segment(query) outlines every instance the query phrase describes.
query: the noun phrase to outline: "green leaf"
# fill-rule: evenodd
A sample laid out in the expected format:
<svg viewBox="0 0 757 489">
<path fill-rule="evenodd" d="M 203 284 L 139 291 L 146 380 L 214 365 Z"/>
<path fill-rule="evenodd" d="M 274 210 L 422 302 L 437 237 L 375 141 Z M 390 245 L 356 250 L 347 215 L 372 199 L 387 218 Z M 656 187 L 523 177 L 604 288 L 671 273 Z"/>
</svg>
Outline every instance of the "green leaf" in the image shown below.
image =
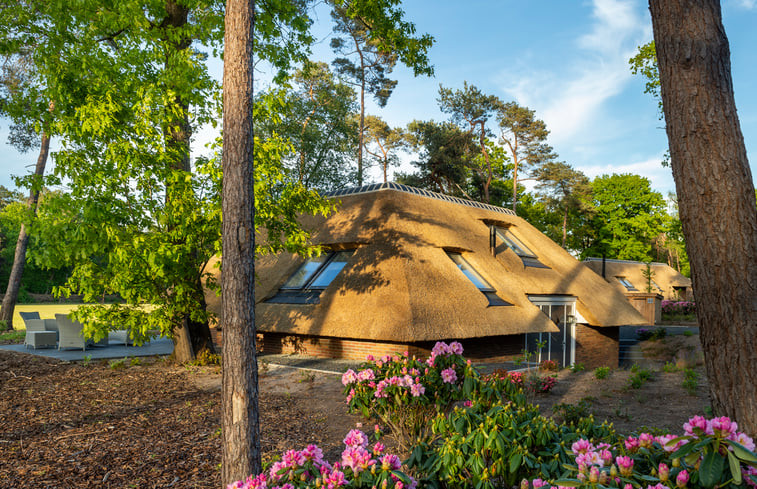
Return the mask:
<svg viewBox="0 0 757 489">
<path fill-rule="evenodd" d="M 509 463 L 509 468 L 511 473 L 516 471 L 517 469 L 520 465 L 522 460 L 522 456 L 518 453 L 511 457 Z"/>
<path fill-rule="evenodd" d="M 732 475 L 733 481 L 736 485 L 740 485 L 742 482 L 742 477 L 740 465 L 738 460 L 732 452 L 728 451 L 727 453 L 731 475 Z"/>
<path fill-rule="evenodd" d="M 556 486 L 573 487 L 579 487 L 582 485 L 581 481 L 580 481 L 576 479 L 559 479 L 554 481 L 554 485 Z"/>
<path fill-rule="evenodd" d="M 685 444 L 677 450 L 670 455 L 671 458 L 680 458 L 688 454 L 698 446 L 694 442 L 690 442 Z"/>
<path fill-rule="evenodd" d="M 720 481 L 724 467 L 724 459 L 716 452 L 710 452 L 705 455 L 699 469 L 700 483 L 705 487 L 713 487 Z"/>
<path fill-rule="evenodd" d="M 729 440 L 723 440 L 732 447 L 736 456 L 740 459 L 749 462 L 757 463 L 757 455 L 750 451 L 742 445 L 736 442 Z"/>
</svg>

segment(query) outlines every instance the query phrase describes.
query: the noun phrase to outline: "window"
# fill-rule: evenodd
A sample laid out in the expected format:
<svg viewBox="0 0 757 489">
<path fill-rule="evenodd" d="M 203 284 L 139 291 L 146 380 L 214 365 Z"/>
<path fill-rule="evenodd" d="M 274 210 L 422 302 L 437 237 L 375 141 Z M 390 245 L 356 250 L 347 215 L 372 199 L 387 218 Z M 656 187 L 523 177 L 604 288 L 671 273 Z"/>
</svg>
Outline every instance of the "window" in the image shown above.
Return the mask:
<svg viewBox="0 0 757 489">
<path fill-rule="evenodd" d="M 505 244 L 509 248 L 520 257 L 525 267 L 544 268 L 550 268 L 540 262 L 535 254 L 517 238 L 513 234 L 510 230 L 506 228 L 496 227 L 496 233 Z"/>
<path fill-rule="evenodd" d="M 270 303 L 286 303 L 315 304 L 319 303 L 320 294 L 334 279 L 346 265 L 355 250 L 347 250 L 326 253 L 320 256 L 308 259 L 282 286 L 277 294 L 266 301 Z"/>
<path fill-rule="evenodd" d="M 496 291 L 470 264 L 464 259 L 460 253 L 451 252 L 447 252 L 447 254 L 450 258 L 467 278 L 487 297 L 490 306 L 510 306 L 511 304 L 505 301 L 496 295 Z"/>
<path fill-rule="evenodd" d="M 622 276 L 616 276 L 615 278 L 629 291 L 638 291 L 634 285 L 624 277 Z"/>
<path fill-rule="evenodd" d="M 658 289 L 659 292 L 662 293 L 664 292 L 662 288 L 653 280 L 650 279 L 651 283 L 651 285 L 657 289 Z"/>
</svg>

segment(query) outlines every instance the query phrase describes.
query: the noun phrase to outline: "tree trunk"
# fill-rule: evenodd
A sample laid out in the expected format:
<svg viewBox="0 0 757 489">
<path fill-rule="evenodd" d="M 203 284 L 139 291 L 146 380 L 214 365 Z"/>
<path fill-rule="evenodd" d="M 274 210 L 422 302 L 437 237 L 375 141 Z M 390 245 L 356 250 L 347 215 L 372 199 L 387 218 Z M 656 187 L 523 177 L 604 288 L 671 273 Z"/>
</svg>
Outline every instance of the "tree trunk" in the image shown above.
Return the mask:
<svg viewBox="0 0 757 489">
<path fill-rule="evenodd" d="M 223 91 L 224 120 L 223 163 L 223 265 L 221 281 L 222 287 L 223 362 L 222 423 L 223 442 L 222 479 L 223 486 L 262 471 L 258 411 L 258 378 L 255 337 L 254 294 L 254 213 L 253 64 L 254 0 L 228 0 L 226 10 L 226 22 Z"/>
<path fill-rule="evenodd" d="M 0 319 L 6 322 L 7 329 L 13 329 L 13 316 L 20 288 L 25 263 L 28 240 L 28 236 L 26 232 L 26 226 L 22 224 L 20 230 L 15 250 L 14 259 L 5 295 L 2 302 L 2 306 L 0 310 Z M 49 152 L 50 137 L 46 130 L 42 132 L 41 145 L 35 169 L 35 177 L 41 179 L 44 173 Z M 38 188 L 31 188 L 28 204 L 32 215 L 36 215 L 36 210 L 40 192 Z"/>
<path fill-rule="evenodd" d="M 512 209 L 515 213 L 517 204 L 517 185 L 518 163 L 519 163 L 516 155 L 514 155 L 513 181 L 513 196 Z"/>
<path fill-rule="evenodd" d="M 565 248 L 567 239 L 567 226 L 568 214 L 568 210 L 567 203 L 564 210 L 563 222 L 562 231 L 562 247 Z"/>
<path fill-rule="evenodd" d="M 722 23 L 719 2 L 712 0 L 650 0 L 661 85 L 661 91 L 680 215 L 691 265 L 698 319 L 714 412 L 735 419 L 742 430 L 754 436 L 757 432 L 757 215 L 753 183 L 735 105 L 731 75 L 729 46 Z"/>
</svg>

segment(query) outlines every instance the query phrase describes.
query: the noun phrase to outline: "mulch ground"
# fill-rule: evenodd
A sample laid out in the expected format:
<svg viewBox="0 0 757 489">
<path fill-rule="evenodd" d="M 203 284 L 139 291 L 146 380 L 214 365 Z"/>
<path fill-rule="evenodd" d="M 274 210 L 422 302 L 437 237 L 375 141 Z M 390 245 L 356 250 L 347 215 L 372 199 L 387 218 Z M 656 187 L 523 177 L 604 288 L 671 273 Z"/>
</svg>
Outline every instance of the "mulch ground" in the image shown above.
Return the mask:
<svg viewBox="0 0 757 489">
<path fill-rule="evenodd" d="M 43 487 L 48 488 L 151 488 L 156 487 L 207 488 L 220 486 L 219 466 L 221 459 L 220 415 L 221 397 L 217 382 L 198 385 L 191 370 L 168 366 L 162 363 L 113 369 L 106 365 L 69 364 L 25 354 L 0 351 L 0 486 L 7 488 Z M 283 447 L 302 447 L 314 441 L 330 452 L 339 451 L 339 441 L 325 427 L 327 419 L 321 413 L 302 409 L 296 396 L 262 392 L 260 400 L 263 451 L 266 457 L 280 453 Z"/>
</svg>

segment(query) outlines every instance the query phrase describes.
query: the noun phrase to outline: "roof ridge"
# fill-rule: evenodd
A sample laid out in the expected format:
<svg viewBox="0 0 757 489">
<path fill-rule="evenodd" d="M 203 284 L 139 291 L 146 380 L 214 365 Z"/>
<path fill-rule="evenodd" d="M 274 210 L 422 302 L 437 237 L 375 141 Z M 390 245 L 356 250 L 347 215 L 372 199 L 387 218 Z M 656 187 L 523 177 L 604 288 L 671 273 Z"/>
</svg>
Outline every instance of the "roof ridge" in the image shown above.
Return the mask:
<svg viewBox="0 0 757 489">
<path fill-rule="evenodd" d="M 517 215 L 513 210 L 501 207 L 475 201 L 447 195 L 406 185 L 393 182 L 381 183 L 365 185 L 360 187 L 355 187 L 324 193 L 324 197 L 338 197 L 348 195 L 352 195 L 375 192 L 386 190 L 394 190 L 458 204 L 502 213 L 510 215 Z"/>
</svg>

